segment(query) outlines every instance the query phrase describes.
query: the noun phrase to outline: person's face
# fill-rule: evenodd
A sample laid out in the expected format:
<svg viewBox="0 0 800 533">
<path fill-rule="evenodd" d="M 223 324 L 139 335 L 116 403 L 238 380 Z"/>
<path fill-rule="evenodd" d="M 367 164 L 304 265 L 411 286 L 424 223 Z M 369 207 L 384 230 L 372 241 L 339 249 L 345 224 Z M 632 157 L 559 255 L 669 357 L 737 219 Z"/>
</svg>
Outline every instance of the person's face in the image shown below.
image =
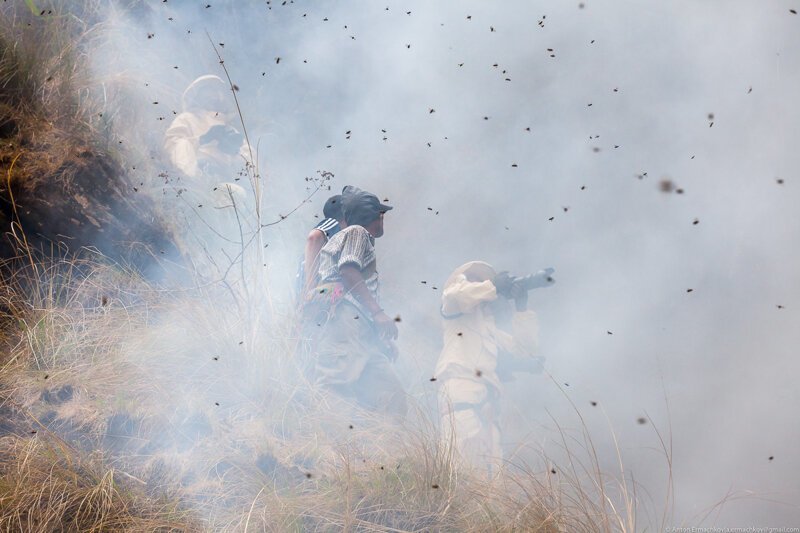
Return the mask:
<svg viewBox="0 0 800 533">
<path fill-rule="evenodd" d="M 375 238 L 381 237 L 384 233 L 383 218 L 384 220 L 384 213 L 380 213 L 378 217 L 366 226 L 367 231 Z"/>
</svg>

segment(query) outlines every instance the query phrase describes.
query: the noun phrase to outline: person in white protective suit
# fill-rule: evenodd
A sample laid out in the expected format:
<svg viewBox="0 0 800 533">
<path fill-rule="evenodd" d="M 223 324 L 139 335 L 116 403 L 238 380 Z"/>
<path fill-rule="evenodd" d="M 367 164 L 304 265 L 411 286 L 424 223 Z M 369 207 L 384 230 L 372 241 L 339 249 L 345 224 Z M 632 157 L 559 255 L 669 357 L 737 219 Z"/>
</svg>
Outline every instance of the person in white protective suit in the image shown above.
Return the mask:
<svg viewBox="0 0 800 533">
<path fill-rule="evenodd" d="M 213 75 L 205 75 L 197 78 L 187 87 L 182 96 L 183 111 L 175 118 L 165 133 L 165 149 L 172 163 L 185 175 L 191 178 L 205 177 L 204 185 L 233 180 L 233 176 L 249 161 L 249 150 L 244 136 L 234 125 L 236 121 L 235 107 L 228 92 L 228 85 L 220 77 Z"/>
<path fill-rule="evenodd" d="M 503 351 L 522 358 L 533 358 L 538 342 L 538 324 L 536 314 L 527 308 L 528 289 L 553 284 L 552 269 L 547 269 L 526 278 L 513 278 L 506 272 L 497 273 L 489 264 L 477 260 L 460 266 L 448 278 L 443 289 L 442 306 L 444 345 L 433 374 L 440 385 L 439 406 L 444 443 L 453 445 L 457 453 L 465 463 L 491 475 L 495 466 L 502 458 L 498 420 L 499 412 L 499 398 L 502 391 L 501 381 L 498 375 L 498 355 Z M 515 309 L 511 322 L 511 333 L 496 326 L 494 309 L 499 303 L 498 298 L 513 300 Z"/>
<path fill-rule="evenodd" d="M 183 111 L 177 115 L 165 133 L 164 148 L 171 162 L 178 171 L 179 182 L 178 193 L 186 201 L 178 215 L 190 246 L 190 259 L 196 273 L 203 279 L 217 279 L 223 276 L 230 282 L 237 274 L 230 270 L 231 258 L 239 257 L 243 246 L 241 234 L 255 231 L 258 223 L 254 216 L 255 199 L 241 184 L 248 184 L 244 170 L 248 166 L 251 154 L 244 135 L 237 129 L 238 119 L 230 87 L 223 79 L 215 75 L 203 75 L 194 80 L 182 94 Z"/>
</svg>

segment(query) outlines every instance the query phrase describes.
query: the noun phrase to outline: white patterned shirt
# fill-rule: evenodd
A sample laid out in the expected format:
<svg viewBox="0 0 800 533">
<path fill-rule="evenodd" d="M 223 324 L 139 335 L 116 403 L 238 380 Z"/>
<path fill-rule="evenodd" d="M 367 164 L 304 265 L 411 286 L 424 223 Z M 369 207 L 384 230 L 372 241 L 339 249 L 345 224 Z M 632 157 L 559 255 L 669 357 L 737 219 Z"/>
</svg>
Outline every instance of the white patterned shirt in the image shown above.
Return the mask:
<svg viewBox="0 0 800 533">
<path fill-rule="evenodd" d="M 378 289 L 379 285 L 374 244 L 374 239 L 364 227 L 357 225 L 351 225 L 332 236 L 320 251 L 319 262 L 319 272 L 320 284 L 342 282 L 340 271 L 341 267 L 348 264 L 357 268 L 365 278 L 365 285 L 374 299 L 378 302 Z M 345 298 L 363 312 L 368 319 L 370 315 L 351 293 L 346 293 Z"/>
</svg>

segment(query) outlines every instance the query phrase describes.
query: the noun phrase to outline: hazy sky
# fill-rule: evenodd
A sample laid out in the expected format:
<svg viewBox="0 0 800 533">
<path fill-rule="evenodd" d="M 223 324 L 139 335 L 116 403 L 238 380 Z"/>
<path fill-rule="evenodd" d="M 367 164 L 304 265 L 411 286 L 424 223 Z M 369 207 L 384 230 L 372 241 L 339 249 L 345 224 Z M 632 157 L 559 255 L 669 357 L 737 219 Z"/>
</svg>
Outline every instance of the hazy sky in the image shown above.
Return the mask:
<svg viewBox="0 0 800 533">
<path fill-rule="evenodd" d="M 612 430 L 620 446 L 626 471 L 651 493 L 660 512 L 667 470 L 653 426 L 672 438 L 676 520 L 690 524 L 731 491 L 753 496 L 726 504 L 712 524 L 727 527 L 800 525 L 800 481 L 797 344 L 800 339 L 800 203 L 800 17 L 798 1 L 682 0 L 667 2 L 625 0 L 460 2 L 209 2 L 155 2 L 108 26 L 109 44 L 96 54 L 100 74 L 125 80 L 143 103 L 138 116 L 147 127 L 150 150 L 158 150 L 172 109 L 179 110 L 180 93 L 197 75 L 222 73 L 205 31 L 217 45 L 236 85 L 252 140 L 258 139 L 268 219 L 286 212 L 305 198 L 308 177 L 323 169 L 334 173 L 334 190 L 351 183 L 375 192 L 396 207 L 386 218 L 386 234 L 377 244 L 385 309 L 402 315 L 400 372 L 411 393 L 424 402 L 433 398 L 429 378 L 438 354 L 438 287 L 457 265 L 479 259 L 519 274 L 554 266 L 557 285 L 531 295 L 541 323 L 541 354 L 547 357 L 547 369 L 583 413 L 605 470 L 617 470 Z M 522 377 L 508 387 L 508 438 L 553 447 L 554 419 L 565 428 L 580 428 L 574 410 L 548 376 Z M 288 285 L 306 232 L 327 196 L 326 190 L 285 222 L 268 230 L 274 283 Z M 684 193 L 660 191 L 660 181 L 669 180 Z M 158 177 L 141 176 L 158 188 Z"/>
</svg>

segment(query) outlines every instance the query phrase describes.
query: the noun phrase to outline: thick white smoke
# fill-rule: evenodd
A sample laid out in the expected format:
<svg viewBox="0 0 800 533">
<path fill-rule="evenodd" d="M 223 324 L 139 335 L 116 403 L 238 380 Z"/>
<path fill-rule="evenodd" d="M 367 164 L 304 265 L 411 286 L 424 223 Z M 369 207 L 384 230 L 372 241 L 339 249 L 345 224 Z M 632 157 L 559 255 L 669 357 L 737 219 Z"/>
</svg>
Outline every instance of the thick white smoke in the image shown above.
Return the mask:
<svg viewBox="0 0 800 533">
<path fill-rule="evenodd" d="M 386 310 L 402 315 L 399 368 L 410 393 L 425 404 L 434 400 L 430 377 L 438 351 L 438 285 L 462 262 L 481 259 L 518 274 L 555 266 L 556 287 L 531 294 L 541 322 L 541 351 L 554 382 L 545 376 L 522 377 L 508 387 L 506 418 L 508 449 L 524 441 L 555 447 L 555 422 L 573 430 L 579 422 L 557 383 L 583 413 L 605 469 L 618 469 L 611 431 L 615 435 L 627 473 L 650 492 L 656 510 L 662 509 L 668 471 L 654 427 L 671 440 L 676 522 L 692 523 L 730 491 L 752 491 L 753 497 L 723 506 L 714 522 L 722 526 L 787 526 L 800 520 L 798 507 L 774 502 L 797 502 L 800 494 L 794 472 L 799 471 L 795 348 L 800 314 L 798 184 L 800 17 L 790 12 L 793 2 L 694 1 L 478 2 L 223 2 L 145 4 L 133 11 L 118 10 L 108 27 L 109 46 L 97 52 L 97 70 L 111 81 L 124 81 L 138 121 L 121 125 L 120 138 L 138 143 L 145 192 L 180 204 L 146 160 L 162 150 L 164 131 L 181 107 L 180 94 L 193 79 L 207 73 L 225 77 L 211 43 L 216 45 L 233 79 L 262 176 L 264 222 L 277 220 L 305 200 L 318 170 L 332 171 L 334 191 L 349 183 L 373 191 L 396 207 L 386 218 L 386 234 L 377 244 Z M 320 191 L 310 203 L 262 234 L 276 305 L 288 310 L 291 283 L 306 231 L 314 224 L 328 191 Z"/>
</svg>

